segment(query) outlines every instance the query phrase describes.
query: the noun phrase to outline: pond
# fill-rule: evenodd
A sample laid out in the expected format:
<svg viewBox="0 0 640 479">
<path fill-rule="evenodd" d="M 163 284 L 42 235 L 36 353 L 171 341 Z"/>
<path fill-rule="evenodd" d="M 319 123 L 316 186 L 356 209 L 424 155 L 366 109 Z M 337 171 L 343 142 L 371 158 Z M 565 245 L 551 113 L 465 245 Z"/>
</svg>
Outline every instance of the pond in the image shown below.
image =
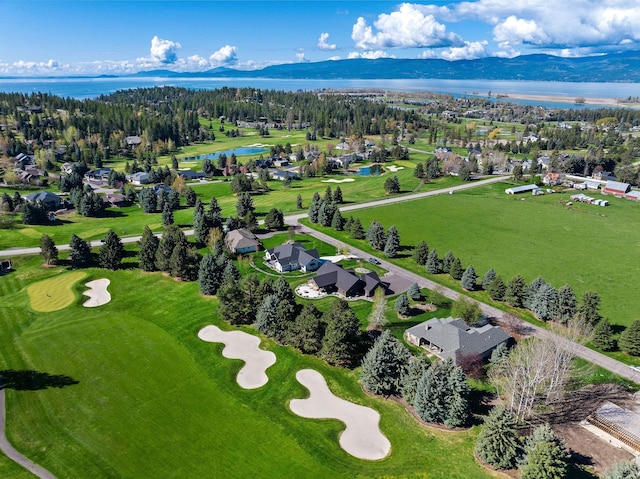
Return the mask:
<svg viewBox="0 0 640 479">
<path fill-rule="evenodd" d="M 373 164 L 373 165 L 361 168 L 358 171 L 358 175 L 361 176 L 379 176 L 382 172 L 382 168 L 381 166 L 377 164 Z"/>
<path fill-rule="evenodd" d="M 197 156 L 191 157 L 185 157 L 180 160 L 183 161 L 201 161 L 207 158 L 211 160 L 217 159 L 221 154 L 225 154 L 226 156 L 230 156 L 235 153 L 236 156 L 249 155 L 264 153 L 271 151 L 265 148 L 255 147 L 240 147 L 237 148 L 220 152 L 205 154 Z"/>
</svg>

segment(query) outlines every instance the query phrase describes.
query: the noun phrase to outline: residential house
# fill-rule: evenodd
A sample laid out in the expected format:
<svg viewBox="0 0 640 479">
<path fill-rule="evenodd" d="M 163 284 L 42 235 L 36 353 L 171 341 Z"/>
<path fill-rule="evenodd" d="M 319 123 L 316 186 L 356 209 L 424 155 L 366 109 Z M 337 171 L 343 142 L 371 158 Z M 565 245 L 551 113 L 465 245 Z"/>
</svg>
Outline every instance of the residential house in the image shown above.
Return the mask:
<svg viewBox="0 0 640 479">
<path fill-rule="evenodd" d="M 351 269 L 344 269 L 340 265 L 330 262 L 326 262 L 319 268 L 316 276 L 310 280 L 312 286 L 327 293 L 332 293 L 336 292 L 342 296 L 349 298 L 363 295 L 368 297 L 372 296 L 377 288 L 384 286 L 377 274 L 374 272 L 358 275 Z"/>
<path fill-rule="evenodd" d="M 271 173 L 271 177 L 276 180 L 285 181 L 287 178 L 292 180 L 294 179 L 298 179 L 298 174 L 290 170 L 276 170 L 272 172 Z"/>
<path fill-rule="evenodd" d="M 76 164 L 65 162 L 61 167 L 61 172 L 66 174 L 70 174 L 73 172 L 75 165 Z"/>
<path fill-rule="evenodd" d="M 261 245 L 260 241 L 253 233 L 246 229 L 240 227 L 240 229 L 229 231 L 225 237 L 225 244 L 228 250 L 232 253 L 237 253 L 241 254 L 253 252 L 257 252 Z"/>
<path fill-rule="evenodd" d="M 102 201 L 108 206 L 117 207 L 121 207 L 126 204 L 126 200 L 124 195 L 117 193 L 118 194 L 108 194 L 101 196 Z"/>
<path fill-rule="evenodd" d="M 560 173 L 547 173 L 542 180 L 545 185 L 550 186 L 556 186 L 562 184 L 564 177 L 564 175 Z"/>
<path fill-rule="evenodd" d="M 178 171 L 177 175 L 182 178 L 186 180 L 194 180 L 201 179 L 206 177 L 205 173 L 201 171 L 188 170 Z"/>
<path fill-rule="evenodd" d="M 125 139 L 125 143 L 128 148 L 133 148 L 141 144 L 141 139 L 139 136 L 135 135 L 136 136 L 127 136 Z"/>
<path fill-rule="evenodd" d="M 149 173 L 145 172 L 138 172 L 130 175 L 127 175 L 127 180 L 131 183 L 138 186 L 145 184 L 147 184 L 150 182 L 150 178 Z"/>
<path fill-rule="evenodd" d="M 104 181 L 108 180 L 109 176 L 111 172 L 111 168 L 107 167 L 91 170 L 85 173 L 84 178 L 88 180 L 104 180 Z"/>
<path fill-rule="evenodd" d="M 33 155 L 28 155 L 23 153 L 19 153 L 15 158 L 16 165 L 20 168 L 23 169 L 30 165 L 34 165 L 35 163 L 35 156 Z"/>
<path fill-rule="evenodd" d="M 277 271 L 282 272 L 300 270 L 304 272 L 314 271 L 318 269 L 322 263 L 319 257 L 317 249 L 306 250 L 300 243 L 287 243 L 265 251 L 265 260 Z"/>
<path fill-rule="evenodd" d="M 31 203 L 40 202 L 45 205 L 46 208 L 50 210 L 55 210 L 60 208 L 61 202 L 61 198 L 57 195 L 51 192 L 41 191 L 42 192 L 33 193 L 25 197 L 27 201 Z"/>
<path fill-rule="evenodd" d="M 617 197 L 623 197 L 632 190 L 629 184 L 615 181 L 607 181 L 602 191 L 603 194 L 611 194 Z"/>
<path fill-rule="evenodd" d="M 273 160 L 273 164 L 274 166 L 279 168 L 282 167 L 289 166 L 289 160 L 285 158 L 275 158 L 275 157 L 271 160 Z"/>
<path fill-rule="evenodd" d="M 509 342 L 511 338 L 501 327 L 488 324 L 478 327 L 469 326 L 460 318 L 447 317 L 449 318 L 433 318 L 410 328 L 405 331 L 406 340 L 410 343 L 428 350 L 444 360 L 449 359 L 456 363 L 460 356 L 473 355 L 479 355 L 483 358 L 487 358 L 498 345 Z"/>
</svg>

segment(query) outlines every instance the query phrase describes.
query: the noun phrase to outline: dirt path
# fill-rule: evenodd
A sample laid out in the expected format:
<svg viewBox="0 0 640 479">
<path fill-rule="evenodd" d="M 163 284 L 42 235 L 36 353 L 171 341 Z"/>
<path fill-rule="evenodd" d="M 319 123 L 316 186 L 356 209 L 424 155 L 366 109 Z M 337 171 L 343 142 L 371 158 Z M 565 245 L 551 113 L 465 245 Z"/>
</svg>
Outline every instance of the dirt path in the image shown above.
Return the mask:
<svg viewBox="0 0 640 479">
<path fill-rule="evenodd" d="M 6 456 L 38 477 L 42 479 L 57 479 L 54 475 L 47 470 L 30 460 L 15 449 L 10 443 L 6 436 L 5 429 L 6 416 L 5 411 L 5 390 L 0 388 L 0 449 Z"/>
</svg>

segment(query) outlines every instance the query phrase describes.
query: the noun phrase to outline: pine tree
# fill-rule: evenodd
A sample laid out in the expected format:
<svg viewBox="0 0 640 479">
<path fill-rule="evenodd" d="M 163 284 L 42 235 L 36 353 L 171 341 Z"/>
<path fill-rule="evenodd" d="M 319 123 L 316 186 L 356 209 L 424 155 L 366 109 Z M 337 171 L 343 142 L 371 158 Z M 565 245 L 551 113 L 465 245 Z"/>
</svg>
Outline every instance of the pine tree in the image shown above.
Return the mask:
<svg viewBox="0 0 640 479">
<path fill-rule="evenodd" d="M 523 307 L 523 303 L 526 292 L 526 284 L 523 277 L 521 275 L 517 275 L 511 279 L 507 285 L 504 300 L 512 306 L 518 308 Z"/>
<path fill-rule="evenodd" d="M 332 219 L 331 226 L 334 230 L 339 231 L 343 231 L 344 229 L 344 221 L 341 213 L 339 209 L 336 208 Z"/>
<path fill-rule="evenodd" d="M 422 374 L 416 385 L 416 391 L 413 403 L 417 414 L 423 419 L 429 422 L 442 423 L 450 427 L 456 427 L 465 423 L 469 415 L 468 398 L 469 390 L 464 372 L 449 359 L 435 362 Z"/>
<path fill-rule="evenodd" d="M 525 296 L 523 300 L 523 305 L 528 309 L 532 309 L 534 299 L 537 294 L 539 290 L 542 286 L 548 284 L 540 276 L 535 279 L 526 287 L 526 291 Z"/>
<path fill-rule="evenodd" d="M 191 187 L 187 187 L 185 190 L 185 199 L 186 205 L 187 207 L 191 207 L 195 206 L 197 198 L 195 191 Z"/>
<path fill-rule="evenodd" d="M 276 208 L 272 208 L 265 217 L 264 224 L 265 228 L 272 230 L 278 230 L 284 228 L 284 216 L 282 211 Z"/>
<path fill-rule="evenodd" d="M 477 276 L 474 269 L 473 265 L 469 265 L 466 269 L 462 275 L 461 280 L 461 286 L 465 289 L 469 291 L 473 291 L 476 286 Z"/>
<path fill-rule="evenodd" d="M 366 238 L 372 248 L 381 251 L 384 249 L 386 242 L 386 236 L 383 225 L 375 220 L 373 220 L 366 234 Z"/>
<path fill-rule="evenodd" d="M 216 295 L 219 301 L 218 312 L 218 316 L 226 320 L 235 325 L 244 323 L 243 310 L 244 297 L 239 284 L 231 282 L 222 284 L 218 289 Z"/>
<path fill-rule="evenodd" d="M 635 320 L 631 325 L 626 328 L 621 334 L 618 341 L 618 345 L 620 350 L 634 356 L 640 356 L 640 320 Z"/>
<path fill-rule="evenodd" d="M 601 318 L 599 311 L 601 299 L 599 295 L 595 292 L 591 291 L 586 291 L 583 295 L 582 302 L 577 309 L 578 316 L 589 325 L 594 326 Z"/>
<path fill-rule="evenodd" d="M 125 251 L 120 239 L 118 235 L 113 230 L 109 230 L 105 237 L 105 240 L 100 250 L 99 263 L 102 268 L 114 270 L 118 269 L 124 257 Z"/>
<path fill-rule="evenodd" d="M 174 218 L 173 211 L 169 202 L 166 202 L 163 208 L 162 213 L 162 218 L 163 224 L 164 226 L 168 226 L 174 223 Z"/>
<path fill-rule="evenodd" d="M 308 214 L 309 221 L 312 223 L 317 223 L 318 219 L 319 211 L 322 204 L 322 201 L 317 191 L 313 195 L 311 203 L 309 207 Z"/>
<path fill-rule="evenodd" d="M 615 350 L 617 345 L 616 341 L 613 337 L 613 330 L 607 318 L 604 318 L 598 322 L 594 328 L 592 334 L 592 341 L 594 346 L 599 349 L 606 352 Z"/>
<path fill-rule="evenodd" d="M 359 239 L 357 240 L 365 239 L 365 231 L 361 222 L 360 218 L 356 218 L 353 222 L 353 224 L 350 230 L 351 235 L 353 239 Z"/>
<path fill-rule="evenodd" d="M 401 378 L 400 385 L 400 391 L 403 398 L 408 404 L 413 404 L 415 397 L 417 384 L 423 374 L 429 367 L 431 363 L 429 361 L 426 357 L 413 357 Z"/>
<path fill-rule="evenodd" d="M 320 351 L 326 326 L 322 319 L 322 314 L 312 303 L 306 303 L 292 325 L 288 329 L 286 341 L 290 345 L 298 349 L 305 354 L 316 354 Z"/>
<path fill-rule="evenodd" d="M 297 209 L 303 209 L 303 206 L 302 197 L 299 193 L 296 200 L 296 205 Z"/>
<path fill-rule="evenodd" d="M 58 250 L 52 238 L 45 234 L 41 236 L 40 243 L 41 255 L 45 261 L 46 265 L 51 265 L 56 263 L 58 258 Z"/>
<path fill-rule="evenodd" d="M 362 342 L 360 331 L 360 322 L 345 300 L 340 299 L 333 302 L 323 316 L 323 318 L 327 325 L 322 342 L 322 348 L 319 355 L 330 364 L 338 366 L 346 366 L 359 363 L 359 357 L 358 353 Z"/>
<path fill-rule="evenodd" d="M 498 406 L 491 410 L 485 421 L 477 440 L 475 447 L 475 451 L 479 458 L 486 463 L 498 469 L 510 469 L 515 467 L 518 458 L 521 452 L 521 448 L 516 429 L 516 421 L 514 416 L 511 411 L 502 406 Z"/>
<path fill-rule="evenodd" d="M 156 267 L 161 271 L 170 272 L 170 260 L 173 252 L 177 245 L 183 243 L 186 245 L 187 240 L 183 232 L 177 225 L 173 224 L 165 228 L 163 235 L 159 242 L 158 248 L 156 254 Z"/>
<path fill-rule="evenodd" d="M 255 326 L 256 330 L 270 337 L 275 337 L 281 327 L 278 323 L 277 306 L 278 308 L 278 298 L 274 295 L 270 295 L 265 297 L 257 312 Z"/>
<path fill-rule="evenodd" d="M 333 194 L 333 202 L 336 204 L 342 204 L 343 202 L 343 195 L 340 187 L 338 186 L 337 186 Z"/>
<path fill-rule="evenodd" d="M 420 288 L 417 283 L 412 283 L 409 287 L 406 293 L 407 296 L 412 300 L 416 301 L 420 300 L 422 296 Z"/>
<path fill-rule="evenodd" d="M 554 442 L 538 442 L 527 456 L 527 464 L 522 468 L 521 479 L 562 479 L 566 477 L 567 467 L 566 453 Z"/>
<path fill-rule="evenodd" d="M 212 254 L 208 253 L 204 255 L 199 267 L 198 279 L 200 291 L 203 295 L 215 295 L 221 283 L 215 257 Z"/>
<path fill-rule="evenodd" d="M 452 267 L 456 259 L 452 252 L 448 251 L 445 255 L 442 260 L 442 264 L 441 269 L 443 273 L 449 273 L 450 275 Z M 461 268 L 461 263 L 460 266 Z"/>
<path fill-rule="evenodd" d="M 414 170 L 414 177 L 418 178 L 420 179 L 424 177 L 424 167 L 422 163 L 418 163 L 416 166 L 416 168 Z"/>
<path fill-rule="evenodd" d="M 561 451 L 566 450 L 566 445 L 561 439 L 557 437 L 553 430 L 548 423 L 544 423 L 534 428 L 534 429 L 530 435 L 526 437 L 523 446 L 522 458 L 520 462 L 520 466 L 526 466 L 528 460 L 528 456 L 536 447 L 539 443 L 546 442 L 551 442 L 557 444 Z M 568 460 L 568 455 L 565 456 Z"/>
<path fill-rule="evenodd" d="M 145 226 L 140 242 L 140 248 L 138 253 L 139 267 L 144 271 L 157 271 L 156 262 L 156 256 L 160 240 L 152 232 L 149 226 Z"/>
<path fill-rule="evenodd" d="M 180 242 L 174 248 L 169 261 L 169 272 L 171 276 L 180 279 L 186 279 L 188 268 L 188 245 L 184 242 Z"/>
<path fill-rule="evenodd" d="M 440 263 L 438 256 L 437 250 L 433 249 L 429 254 L 426 264 L 426 269 L 428 273 L 433 274 L 438 274 L 441 272 Z"/>
<path fill-rule="evenodd" d="M 376 341 L 366 354 L 362 362 L 361 379 L 363 386 L 369 391 L 375 394 L 388 396 L 399 392 L 400 384 L 400 379 L 407 369 L 411 355 L 407 349 L 393 336 L 389 330 L 385 330 Z"/>
<path fill-rule="evenodd" d="M 574 317 L 576 310 L 576 296 L 571 286 L 567 284 L 558 289 L 557 294 L 557 318 L 559 322 L 565 324 Z"/>
<path fill-rule="evenodd" d="M 552 285 L 546 283 L 541 285 L 530 301 L 529 307 L 539 320 L 548 321 L 558 316 L 558 299 L 557 292 Z"/>
<path fill-rule="evenodd" d="M 255 209 L 253 204 L 253 200 L 251 196 L 248 192 L 243 192 L 238 195 L 236 206 L 236 210 L 239 217 L 243 217 L 250 211 L 254 211 Z"/>
<path fill-rule="evenodd" d="M 633 461 L 627 461 L 623 462 L 617 462 L 613 464 L 610 468 L 606 470 L 603 479 L 640 479 L 640 472 L 635 462 Z"/>
<path fill-rule="evenodd" d="M 333 197 L 332 190 L 330 186 L 327 186 L 326 190 L 325 191 L 324 200 L 325 202 L 330 204 L 333 203 Z"/>
<path fill-rule="evenodd" d="M 334 210 L 333 204 L 325 201 L 322 201 L 318 214 L 318 223 L 323 226 L 327 227 L 331 226 L 332 218 L 333 220 Z"/>
<path fill-rule="evenodd" d="M 501 277 L 497 276 L 489 285 L 487 291 L 489 295 L 493 300 L 497 301 L 501 301 L 504 299 L 506 291 L 506 287 Z"/>
<path fill-rule="evenodd" d="M 451 277 L 456 280 L 461 280 L 465 270 L 462 267 L 461 262 L 459 258 L 455 258 L 452 264 L 449 272 Z"/>
<path fill-rule="evenodd" d="M 241 278 L 240 272 L 232 260 L 227 260 L 222 270 L 221 277 L 222 283 L 226 283 L 231 282 L 237 283 Z"/>
<path fill-rule="evenodd" d="M 144 187 L 140 190 L 139 195 L 140 202 L 144 213 L 152 213 L 156 212 L 158 199 L 155 191 L 151 188 Z"/>
<path fill-rule="evenodd" d="M 493 268 L 490 268 L 485 274 L 482 279 L 481 284 L 483 290 L 488 290 L 489 286 L 496 277 L 497 275 Z"/>
<path fill-rule="evenodd" d="M 397 229 L 395 226 L 391 226 L 388 231 L 387 236 L 386 242 L 384 248 L 384 255 L 390 258 L 395 257 L 400 246 L 400 237 Z"/>
<path fill-rule="evenodd" d="M 91 249 L 89 243 L 73 233 L 70 240 L 70 259 L 73 268 L 80 268 L 88 266 L 91 262 Z"/>
<path fill-rule="evenodd" d="M 429 251 L 427 243 L 422 239 L 416 246 L 413 252 L 412 257 L 416 264 L 423 266 L 426 265 L 427 259 L 428 259 Z"/>
<path fill-rule="evenodd" d="M 410 303 L 406 295 L 402 294 L 402 295 L 398 296 L 394 304 L 394 309 L 399 316 L 408 316 L 411 311 Z"/>
</svg>

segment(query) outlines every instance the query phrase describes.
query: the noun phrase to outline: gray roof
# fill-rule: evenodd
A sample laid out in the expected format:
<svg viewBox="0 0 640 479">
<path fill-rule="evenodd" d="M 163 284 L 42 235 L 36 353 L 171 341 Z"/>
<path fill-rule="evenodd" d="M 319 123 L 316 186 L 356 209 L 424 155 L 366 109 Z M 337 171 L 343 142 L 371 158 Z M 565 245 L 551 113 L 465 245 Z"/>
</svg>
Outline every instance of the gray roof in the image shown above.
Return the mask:
<svg viewBox="0 0 640 479">
<path fill-rule="evenodd" d="M 346 270 L 339 265 L 331 262 L 326 262 L 318 269 L 317 276 L 312 279 L 319 288 L 325 288 L 330 286 L 334 286 L 344 293 L 357 293 L 363 290 L 368 296 L 375 288 L 381 284 L 379 277 L 374 271 L 358 277 L 352 269 Z"/>
<path fill-rule="evenodd" d="M 628 183 L 624 183 L 615 181 L 607 181 L 606 186 L 605 184 L 605 189 L 609 189 L 618 191 L 627 192 L 630 190 L 630 186 Z"/>
<path fill-rule="evenodd" d="M 45 204 L 54 204 L 59 205 L 61 201 L 59 196 L 51 192 L 41 191 L 42 192 L 33 193 L 25 197 L 30 202 L 34 202 L 39 201 Z"/>
<path fill-rule="evenodd" d="M 256 236 L 251 232 L 243 228 L 238 229 L 230 231 L 226 234 L 225 239 L 225 243 L 230 250 L 235 251 L 239 249 L 254 247 L 258 247 L 260 244 L 260 242 Z"/>
<path fill-rule="evenodd" d="M 503 342 L 507 341 L 510 337 L 502 328 L 488 324 L 481 327 L 470 327 L 460 318 L 447 317 L 449 318 L 433 318 L 406 330 L 406 332 L 416 337 L 427 341 L 442 350 L 440 356 L 444 359 L 451 358 L 455 364 L 457 353 L 466 354 L 479 354 L 483 355 Z"/>
<path fill-rule="evenodd" d="M 511 192 L 515 194 L 523 192 L 532 191 L 539 188 L 537 185 L 533 184 L 529 185 L 525 185 L 514 187 L 509 188 L 504 191 L 507 193 Z"/>
<path fill-rule="evenodd" d="M 268 250 L 269 254 L 275 257 L 282 266 L 293 264 L 298 264 L 302 265 L 306 264 L 313 259 L 319 259 L 319 254 L 317 249 L 306 250 L 300 243 L 286 243 Z"/>
</svg>

